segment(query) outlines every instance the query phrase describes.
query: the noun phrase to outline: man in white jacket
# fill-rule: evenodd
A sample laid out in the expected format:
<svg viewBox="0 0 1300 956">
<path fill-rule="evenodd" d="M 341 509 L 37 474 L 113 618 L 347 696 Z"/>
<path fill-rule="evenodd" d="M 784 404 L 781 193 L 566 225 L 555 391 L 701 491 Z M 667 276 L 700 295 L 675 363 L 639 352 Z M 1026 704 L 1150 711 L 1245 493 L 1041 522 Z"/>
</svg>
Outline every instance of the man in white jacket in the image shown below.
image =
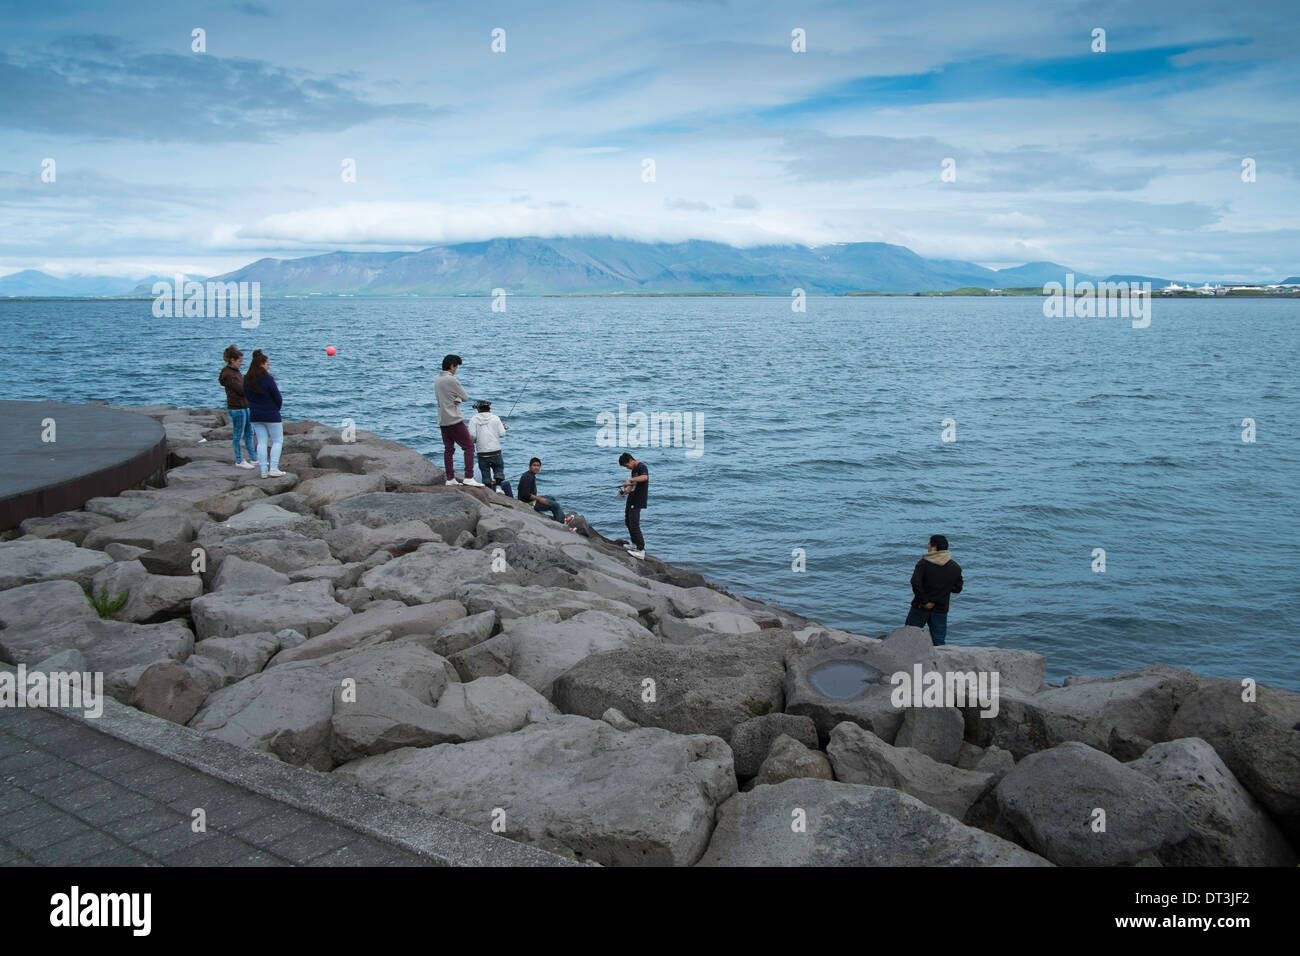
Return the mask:
<svg viewBox="0 0 1300 956">
<path fill-rule="evenodd" d="M 504 492 L 501 487 L 504 477 L 504 466 L 500 440 L 509 428 L 490 410 L 491 406 L 488 401 L 480 401 L 475 404 L 476 414 L 469 420 L 469 430 L 474 441 L 479 471 L 485 483 L 500 493 L 510 494 L 508 483 Z"/>
</svg>

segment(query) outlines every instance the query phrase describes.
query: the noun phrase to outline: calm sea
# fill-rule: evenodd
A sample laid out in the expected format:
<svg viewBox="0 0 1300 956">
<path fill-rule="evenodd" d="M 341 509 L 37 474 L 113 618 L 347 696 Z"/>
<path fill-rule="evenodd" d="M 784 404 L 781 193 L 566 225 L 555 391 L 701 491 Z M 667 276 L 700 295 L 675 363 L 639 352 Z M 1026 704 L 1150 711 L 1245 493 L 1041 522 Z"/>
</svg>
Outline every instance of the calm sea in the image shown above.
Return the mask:
<svg viewBox="0 0 1300 956">
<path fill-rule="evenodd" d="M 650 507 L 642 523 L 651 552 L 721 584 L 873 637 L 903 623 L 910 595 L 907 579 L 931 532 L 945 533 L 964 572 L 967 589 L 953 600 L 949 641 L 1033 649 L 1048 656 L 1050 680 L 1166 662 L 1210 674 L 1300 689 L 1300 514 L 1300 401 L 1297 397 L 1297 301 L 1155 300 L 1149 329 L 1122 318 L 1046 319 L 1038 299 L 810 298 L 802 315 L 777 298 L 510 298 L 506 313 L 493 313 L 487 298 L 367 299 L 263 300 L 260 327 L 246 331 L 233 319 L 156 319 L 148 302 L 0 302 L 10 371 L 5 398 L 210 406 L 224 403 L 216 378 L 225 345 L 266 349 L 285 398 L 285 416 L 338 424 L 345 418 L 441 459 L 431 384 L 447 351 L 465 357 L 461 378 L 472 398 L 488 398 L 503 417 L 518 398 L 505 446 L 506 469 L 516 478 L 534 454 L 545 461 L 539 488 L 613 536 L 621 530 L 619 449 L 598 444 L 598 416 L 689 412 L 700 446 L 632 449 L 651 469 Z M 1254 420 L 1255 441 L 1243 442 L 1243 419 Z M 801 548 L 806 570 L 792 569 Z"/>
</svg>

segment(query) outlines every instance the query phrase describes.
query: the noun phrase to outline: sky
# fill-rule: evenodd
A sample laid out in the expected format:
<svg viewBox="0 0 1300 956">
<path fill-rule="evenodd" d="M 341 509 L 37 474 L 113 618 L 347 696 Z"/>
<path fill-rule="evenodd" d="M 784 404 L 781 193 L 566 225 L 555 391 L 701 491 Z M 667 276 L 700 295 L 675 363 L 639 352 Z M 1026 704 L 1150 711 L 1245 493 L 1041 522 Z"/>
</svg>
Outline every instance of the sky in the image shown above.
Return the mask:
<svg viewBox="0 0 1300 956">
<path fill-rule="evenodd" d="M 935 258 L 970 260 L 994 269 L 1047 259 L 1084 272 L 1264 281 L 1300 274 L 1300 31 L 1294 2 L 1054 2 L 1050 0 L 903 3 L 668 0 L 524 3 L 381 0 L 100 2 L 0 0 L 0 275 L 31 267 L 57 275 L 218 274 L 264 256 L 294 257 L 335 250 L 384 251 L 510 236 L 604 235 L 649 241 L 716 240 L 734 244 L 890 242 Z"/>
</svg>

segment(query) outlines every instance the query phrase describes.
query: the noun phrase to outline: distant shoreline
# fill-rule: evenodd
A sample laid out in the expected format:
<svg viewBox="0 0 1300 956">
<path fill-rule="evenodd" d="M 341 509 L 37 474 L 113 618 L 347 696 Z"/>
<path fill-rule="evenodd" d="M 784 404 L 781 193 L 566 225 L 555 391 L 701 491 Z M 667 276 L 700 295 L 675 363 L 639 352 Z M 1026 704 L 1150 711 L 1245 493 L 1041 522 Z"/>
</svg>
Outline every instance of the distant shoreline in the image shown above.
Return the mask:
<svg viewBox="0 0 1300 956">
<path fill-rule="evenodd" d="M 953 298 L 1046 297 L 1052 295 L 1034 287 L 1025 289 L 979 290 L 972 289 L 896 292 L 857 291 L 842 293 L 808 293 L 807 298 L 940 297 Z M 691 292 L 594 293 L 509 293 L 512 298 L 606 298 L 621 299 L 676 298 L 762 298 L 789 299 L 789 293 L 729 292 Z M 406 299 L 493 299 L 490 293 L 408 294 L 383 295 L 312 293 L 283 295 L 263 294 L 262 299 L 286 300 L 339 299 L 387 300 Z M 1229 291 L 1221 295 L 1209 295 L 1193 291 L 1184 291 L 1168 294 L 1152 289 L 1150 299 L 1218 300 L 1227 299 L 1239 300 L 1300 299 L 1300 289 L 1284 292 L 1250 291 Z M 0 296 L 0 302 L 153 302 L 156 296 Z M 1076 287 L 1074 295 L 1088 294 L 1107 295 L 1106 290 L 1082 294 Z M 1122 289 L 1113 293 L 1117 298 L 1129 294 Z"/>
</svg>

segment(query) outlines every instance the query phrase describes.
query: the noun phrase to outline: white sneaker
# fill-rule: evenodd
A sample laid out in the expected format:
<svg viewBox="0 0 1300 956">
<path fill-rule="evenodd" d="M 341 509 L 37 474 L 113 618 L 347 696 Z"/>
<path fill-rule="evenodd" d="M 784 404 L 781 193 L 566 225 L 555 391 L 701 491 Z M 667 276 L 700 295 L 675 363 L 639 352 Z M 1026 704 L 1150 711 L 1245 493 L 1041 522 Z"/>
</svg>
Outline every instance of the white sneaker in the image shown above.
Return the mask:
<svg viewBox="0 0 1300 956">
<path fill-rule="evenodd" d="M 246 469 L 251 469 L 255 467 L 251 462 L 245 461 L 235 462 L 235 467 Z"/>
<path fill-rule="evenodd" d="M 451 486 L 458 485 L 459 483 L 457 479 L 453 475 L 445 480 L 445 484 Z"/>
<path fill-rule="evenodd" d="M 630 556 L 636 559 L 644 559 L 646 555 L 645 550 L 629 550 L 628 552 Z"/>
<path fill-rule="evenodd" d="M 623 546 L 626 551 L 630 552 L 637 550 L 637 547 L 633 544 L 627 543 Z"/>
<path fill-rule="evenodd" d="M 493 491 L 504 496 L 504 490 L 499 486 L 493 486 Z"/>
<path fill-rule="evenodd" d="M 467 486 L 474 487 L 485 487 L 482 483 L 472 477 L 468 477 L 463 479 L 461 483 Z"/>
<path fill-rule="evenodd" d="M 271 477 L 281 477 L 285 475 L 285 473 L 278 469 L 272 469 L 267 473 Z"/>
</svg>

